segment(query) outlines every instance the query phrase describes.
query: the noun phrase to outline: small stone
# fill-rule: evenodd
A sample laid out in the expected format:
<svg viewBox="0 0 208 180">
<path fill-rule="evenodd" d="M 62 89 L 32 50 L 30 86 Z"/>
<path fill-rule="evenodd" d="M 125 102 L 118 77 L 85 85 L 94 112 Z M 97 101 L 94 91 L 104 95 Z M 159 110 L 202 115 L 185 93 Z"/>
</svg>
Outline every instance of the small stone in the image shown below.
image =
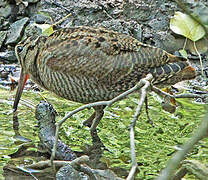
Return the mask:
<svg viewBox="0 0 208 180">
<path fill-rule="evenodd" d="M 0 52 L 0 61 L 13 62 L 17 62 L 17 57 L 16 59 L 15 52 L 13 51 L 6 51 L 4 52 Z"/>
<path fill-rule="evenodd" d="M 41 0 L 26 0 L 26 2 L 31 3 L 36 3 L 40 1 Z"/>
<path fill-rule="evenodd" d="M 10 34 L 9 32 L 8 37 L 6 43 L 7 44 L 14 44 L 18 43 L 21 38 L 21 37 L 23 33 L 24 28 L 29 20 L 30 19 L 26 17 L 13 23 L 10 28 Z"/>
<path fill-rule="evenodd" d="M 142 28 L 141 27 L 143 26 L 139 25 L 135 25 L 137 26 L 133 29 L 133 33 L 134 37 L 140 41 L 142 41 Z"/>
<path fill-rule="evenodd" d="M 168 30 L 167 29 L 168 25 L 168 21 L 164 18 L 160 18 L 162 19 L 152 19 L 148 24 L 153 30 L 162 31 Z"/>
<path fill-rule="evenodd" d="M 48 22 L 52 21 L 51 20 L 49 16 L 46 16 L 42 14 L 37 14 L 33 16 L 32 19 L 34 21 L 38 24 L 42 24 Z"/>
<path fill-rule="evenodd" d="M 6 4 L 0 4 L 0 17 L 8 18 L 11 14 L 12 10 L 12 6 L 9 4 L 5 2 L 4 3 Z"/>
<path fill-rule="evenodd" d="M 60 168 L 56 175 L 56 179 L 59 180 L 75 180 L 73 179 L 80 180 L 89 180 L 89 177 L 81 172 L 79 172 L 72 167 L 72 166 L 68 164 L 69 165 L 66 165 Z"/>
<path fill-rule="evenodd" d="M 9 28 L 9 21 L 3 17 L 0 17 L 0 30 L 3 31 L 7 31 Z"/>
<path fill-rule="evenodd" d="M 9 74 L 10 73 L 4 70 L 0 72 L 0 78 L 5 79 L 7 79 Z"/>
</svg>

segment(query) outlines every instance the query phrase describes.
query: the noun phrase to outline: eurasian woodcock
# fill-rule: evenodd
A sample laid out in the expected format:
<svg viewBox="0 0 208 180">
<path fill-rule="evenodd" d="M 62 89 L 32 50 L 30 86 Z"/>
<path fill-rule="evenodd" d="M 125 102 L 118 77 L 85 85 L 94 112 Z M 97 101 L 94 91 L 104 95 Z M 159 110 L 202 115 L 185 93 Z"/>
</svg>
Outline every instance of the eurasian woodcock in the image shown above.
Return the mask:
<svg viewBox="0 0 208 180">
<path fill-rule="evenodd" d="M 153 75 L 152 85 L 172 85 L 181 81 L 195 78 L 196 74 L 195 70 L 186 59 L 172 55 L 161 49 L 142 43 L 130 36 L 101 28 L 83 27 L 64 28 L 56 31 L 48 37 L 41 36 L 37 38 L 31 37 L 18 44 L 15 49 L 17 57 L 21 65 L 21 76 L 13 107 L 16 111 L 21 94 L 28 75 L 35 82 L 42 87 L 66 99 L 82 103 L 90 103 L 105 100 L 109 100 L 117 96 L 127 90 L 131 88 L 149 73 Z M 97 107 L 94 114 L 91 117 L 92 120 L 95 116 L 101 118 L 103 114 L 103 107 Z"/>
</svg>

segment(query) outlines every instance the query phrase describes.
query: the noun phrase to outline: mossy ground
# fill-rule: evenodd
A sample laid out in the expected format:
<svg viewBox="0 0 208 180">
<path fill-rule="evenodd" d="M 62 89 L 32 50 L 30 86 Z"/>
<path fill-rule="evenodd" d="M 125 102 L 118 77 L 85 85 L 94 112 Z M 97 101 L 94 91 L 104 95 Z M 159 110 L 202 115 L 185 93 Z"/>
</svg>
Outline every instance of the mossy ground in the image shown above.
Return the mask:
<svg viewBox="0 0 208 180">
<path fill-rule="evenodd" d="M 154 128 L 148 123 L 144 108 L 137 122 L 135 130 L 135 138 L 137 157 L 139 168 L 137 179 L 152 179 L 157 176 L 160 170 L 166 166 L 167 162 L 175 151 L 174 147 L 184 143 L 190 138 L 194 131 L 198 126 L 206 111 L 207 105 L 195 103 L 187 99 L 183 99 L 177 100 L 178 107 L 175 113 L 171 114 L 163 111 L 160 104 L 156 99 L 154 94 L 149 94 L 149 111 L 151 119 L 154 121 L 155 126 Z M 106 147 L 110 151 L 105 151 L 101 160 L 106 163 L 108 167 L 113 169 L 118 168 L 130 169 L 130 147 L 129 132 L 128 128 L 134 114 L 139 97 L 136 93 L 126 99 L 116 103 L 111 107 L 105 108 L 105 115 L 98 127 L 99 136 Z M 14 134 L 12 127 L 12 114 L 8 113 L 11 112 L 14 93 L 0 89 L 0 162 L 0 175 L 2 172 L 2 168 L 10 158 L 6 156 L 16 151 L 21 144 L 13 138 Z M 87 119 L 92 114 L 93 110 L 85 110 L 75 115 L 62 126 L 61 137 L 72 149 L 80 151 L 87 146 L 91 144 L 91 139 L 88 127 L 82 125 L 83 121 Z M 18 114 L 20 126 L 20 132 L 22 136 L 32 139 L 36 145 L 38 141 L 38 131 L 35 118 L 34 111 L 27 106 L 23 105 L 19 107 Z M 49 102 L 53 104 L 59 114 L 57 121 L 61 119 L 66 113 L 80 106 L 80 104 L 68 101 L 58 97 L 48 92 L 42 92 L 41 95 L 48 99 Z M 208 139 L 204 139 L 198 143 L 192 151 L 186 158 L 198 160 L 205 164 L 208 162 Z M 43 99 L 38 93 L 32 92 L 23 92 L 22 99 L 31 101 L 35 106 Z M 195 179 L 193 175 L 186 175 L 186 179 L 190 180 Z"/>
</svg>

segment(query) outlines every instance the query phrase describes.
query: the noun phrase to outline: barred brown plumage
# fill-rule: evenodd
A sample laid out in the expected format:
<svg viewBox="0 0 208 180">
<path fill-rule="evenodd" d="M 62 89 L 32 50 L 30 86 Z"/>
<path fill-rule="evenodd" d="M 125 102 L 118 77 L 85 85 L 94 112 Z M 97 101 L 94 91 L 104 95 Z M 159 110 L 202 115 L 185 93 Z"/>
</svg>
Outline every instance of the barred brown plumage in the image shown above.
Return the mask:
<svg viewBox="0 0 208 180">
<path fill-rule="evenodd" d="M 152 83 L 157 85 L 174 84 L 180 81 L 195 78 L 196 74 L 195 69 L 191 67 L 186 59 L 172 55 L 161 49 L 142 43 L 130 36 L 101 28 L 82 27 L 67 28 L 58 30 L 48 37 L 39 37 L 35 39 L 32 37 L 25 40 L 16 46 L 16 54 L 22 68 L 21 77 L 13 108 L 16 110 L 23 87 L 23 81 L 26 74 L 30 75 L 31 79 L 44 88 L 66 99 L 83 103 L 89 103 L 104 100 L 109 100 L 134 86 L 141 79 L 151 72 L 154 78 Z"/>
</svg>

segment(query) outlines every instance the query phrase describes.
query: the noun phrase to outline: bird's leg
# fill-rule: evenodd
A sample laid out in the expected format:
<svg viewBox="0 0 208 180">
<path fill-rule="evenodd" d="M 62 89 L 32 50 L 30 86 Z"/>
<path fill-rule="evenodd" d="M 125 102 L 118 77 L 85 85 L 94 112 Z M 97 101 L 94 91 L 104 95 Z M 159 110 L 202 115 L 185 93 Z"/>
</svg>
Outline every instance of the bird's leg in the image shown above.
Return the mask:
<svg viewBox="0 0 208 180">
<path fill-rule="evenodd" d="M 92 124 L 90 128 L 91 132 L 94 131 L 102 118 L 104 114 L 104 110 L 105 106 L 96 106 L 95 108 L 94 106 L 95 112 L 95 117 L 92 122 Z"/>
<path fill-rule="evenodd" d="M 98 106 L 94 107 L 95 111 L 94 114 L 95 112 L 95 117 L 92 122 L 90 129 L 90 131 L 93 141 L 100 141 L 100 138 L 98 137 L 96 128 L 102 118 L 104 114 L 104 110 L 105 106 Z M 93 116 L 92 114 L 91 118 Z"/>
<path fill-rule="evenodd" d="M 90 131 L 93 141 L 100 141 L 100 138 L 98 137 L 96 128 L 102 118 L 104 114 L 104 108 L 107 106 L 96 106 L 94 107 L 93 107 L 95 111 L 94 112 L 88 119 L 83 122 L 83 124 L 89 127 L 90 127 Z"/>
<path fill-rule="evenodd" d="M 83 122 L 83 125 L 88 126 L 90 128 L 95 117 L 96 113 L 95 111 L 88 119 Z"/>
<path fill-rule="evenodd" d="M 100 114 L 98 113 L 102 114 L 101 118 L 102 118 L 104 113 L 103 110 L 106 106 L 96 106 L 98 107 L 93 107 L 95 111 L 94 112 L 88 119 L 83 122 L 84 125 L 90 127 L 92 126 L 93 122 L 94 118 L 95 120 L 96 114 Z M 98 125 L 97 123 L 96 127 Z"/>
</svg>

